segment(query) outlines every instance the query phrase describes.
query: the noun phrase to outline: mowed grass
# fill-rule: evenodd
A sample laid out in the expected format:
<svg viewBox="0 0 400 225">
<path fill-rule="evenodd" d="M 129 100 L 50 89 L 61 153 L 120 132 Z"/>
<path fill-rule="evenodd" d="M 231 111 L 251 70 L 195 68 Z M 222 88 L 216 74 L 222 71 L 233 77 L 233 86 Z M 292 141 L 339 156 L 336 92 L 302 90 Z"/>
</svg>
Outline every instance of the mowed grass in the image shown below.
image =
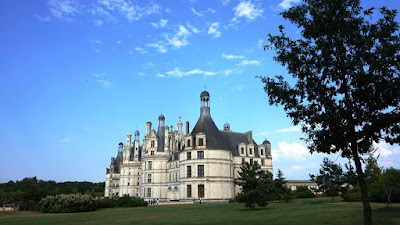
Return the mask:
<svg viewBox="0 0 400 225">
<path fill-rule="evenodd" d="M 214 203 L 179 205 L 166 205 L 138 208 L 122 208 L 104 209 L 92 212 L 68 214 L 45 214 L 34 212 L 0 212 L 0 224 L 8 225 L 27 224 L 36 225 L 57 224 L 80 225 L 125 224 L 160 224 L 164 225 L 173 224 L 227 224 L 231 225 L 238 224 L 302 224 L 306 225 L 315 224 L 338 224 L 342 225 L 363 223 L 362 203 L 348 203 L 340 201 L 333 203 L 330 202 L 330 198 L 316 198 L 314 199 L 300 199 L 288 204 L 275 202 L 270 203 L 266 208 L 260 208 L 254 211 L 244 208 L 243 204 L 231 203 Z M 385 208 L 385 204 L 376 203 L 372 203 L 373 211 L 373 220 L 374 224 L 390 225 L 400 224 L 400 204 L 395 204 L 390 208 Z"/>
</svg>

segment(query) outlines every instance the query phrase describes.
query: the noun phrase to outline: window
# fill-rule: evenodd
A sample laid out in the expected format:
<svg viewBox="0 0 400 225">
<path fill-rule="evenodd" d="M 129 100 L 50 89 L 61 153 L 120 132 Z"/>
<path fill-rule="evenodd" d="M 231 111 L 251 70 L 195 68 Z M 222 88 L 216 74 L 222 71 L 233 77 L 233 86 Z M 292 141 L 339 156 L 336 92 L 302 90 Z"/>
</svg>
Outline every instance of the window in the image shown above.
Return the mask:
<svg viewBox="0 0 400 225">
<path fill-rule="evenodd" d="M 245 164 L 245 158 L 242 158 L 242 164 Z"/>
<path fill-rule="evenodd" d="M 187 177 L 190 178 L 192 174 L 191 173 L 191 166 L 187 166 Z"/>
<path fill-rule="evenodd" d="M 263 159 L 261 159 L 261 165 L 264 166 L 265 164 L 265 160 Z"/>
<path fill-rule="evenodd" d="M 154 155 L 154 151 L 151 151 L 151 155 Z"/>
<path fill-rule="evenodd" d="M 152 174 L 148 174 L 148 181 L 147 179 L 148 183 L 151 183 L 152 180 L 151 175 Z"/>
<path fill-rule="evenodd" d="M 204 159 L 204 151 L 197 151 L 197 158 L 200 159 Z"/>
<path fill-rule="evenodd" d="M 191 158 L 191 152 L 187 152 L 187 160 L 190 160 Z"/>
<path fill-rule="evenodd" d="M 190 139 L 188 139 L 187 142 L 187 147 L 190 147 Z"/>
<path fill-rule="evenodd" d="M 187 197 L 190 198 L 192 197 L 192 189 L 191 185 L 187 185 Z"/>
<path fill-rule="evenodd" d="M 249 154 L 253 154 L 253 152 L 252 148 L 249 148 Z"/>
<path fill-rule="evenodd" d="M 130 186 L 130 183 L 128 181 L 128 186 Z"/>
<path fill-rule="evenodd" d="M 203 146 L 203 138 L 199 138 L 198 141 L 198 146 Z"/>
<path fill-rule="evenodd" d="M 154 148 L 155 146 L 155 141 L 153 141 L 155 140 L 151 141 L 151 147 Z"/>
<path fill-rule="evenodd" d="M 250 165 L 253 165 L 253 159 L 250 159 Z"/>
<path fill-rule="evenodd" d="M 175 173 L 175 181 L 178 181 L 178 173 Z"/>
<path fill-rule="evenodd" d="M 261 149 L 261 155 L 264 155 L 264 149 Z"/>
<path fill-rule="evenodd" d="M 198 165 L 198 177 L 204 177 L 204 165 Z"/>
<path fill-rule="evenodd" d="M 148 169 L 151 170 L 152 168 L 152 161 L 149 161 L 148 164 Z"/>
<path fill-rule="evenodd" d="M 148 188 L 147 191 L 147 197 L 151 197 L 151 188 Z"/>
<path fill-rule="evenodd" d="M 198 198 L 204 198 L 204 185 L 200 184 L 202 185 L 198 185 Z"/>
<path fill-rule="evenodd" d="M 244 154 L 244 149 L 245 148 L 241 147 L 241 154 Z"/>
</svg>

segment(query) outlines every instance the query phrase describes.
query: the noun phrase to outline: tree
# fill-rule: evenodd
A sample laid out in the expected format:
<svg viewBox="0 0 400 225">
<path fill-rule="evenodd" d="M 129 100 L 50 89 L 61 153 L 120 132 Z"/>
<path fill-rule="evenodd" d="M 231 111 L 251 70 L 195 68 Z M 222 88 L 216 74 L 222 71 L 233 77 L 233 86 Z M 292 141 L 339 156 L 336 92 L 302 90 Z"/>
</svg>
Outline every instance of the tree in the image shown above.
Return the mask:
<svg viewBox="0 0 400 225">
<path fill-rule="evenodd" d="M 378 165 L 377 161 L 379 157 L 379 156 L 376 158 L 375 159 L 371 153 L 367 160 L 365 170 L 365 178 L 368 185 L 375 184 L 379 184 L 382 182 L 380 181 L 381 177 L 383 168 L 380 168 Z"/>
<path fill-rule="evenodd" d="M 382 184 L 386 194 L 387 200 L 387 207 L 389 207 L 390 206 L 391 198 L 392 191 L 394 187 L 400 187 L 400 170 L 396 169 L 395 169 L 391 167 L 391 168 L 385 170 L 383 174 L 382 175 Z"/>
<path fill-rule="evenodd" d="M 293 194 L 290 188 L 289 189 L 286 185 L 287 182 L 286 179 L 283 174 L 283 172 L 279 169 L 278 168 L 277 177 L 273 182 L 275 189 L 279 197 L 279 203 L 282 199 L 285 203 L 288 203 L 290 199 L 294 198 L 293 197 Z"/>
<path fill-rule="evenodd" d="M 400 142 L 400 80 L 399 76 L 400 62 L 400 47 L 399 24 L 395 20 L 398 11 L 385 8 L 380 9 L 381 18 L 372 20 L 374 8 L 364 10 L 360 4 L 360 0 L 303 0 L 302 4 L 292 7 L 280 14 L 301 29 L 301 38 L 296 40 L 285 34 L 283 26 L 279 26 L 280 35 L 268 35 L 268 44 L 263 48 L 275 50 L 274 60 L 286 67 L 289 74 L 295 78 L 293 86 L 281 76 L 260 78 L 265 84 L 264 88 L 268 95 L 270 104 L 283 105 L 284 109 L 295 125 L 302 125 L 302 129 L 306 136 L 307 146 L 311 153 L 315 152 L 332 153 L 340 152 L 342 157 L 351 158 L 354 162 L 362 195 L 364 218 L 364 224 L 372 224 L 372 213 L 368 198 L 368 190 L 363 171 L 360 157 L 369 151 L 373 143 L 383 140 L 391 144 Z"/>
<path fill-rule="evenodd" d="M 314 198 L 315 196 L 315 194 L 306 186 L 298 186 L 296 189 L 295 193 L 297 198 Z"/>
<path fill-rule="evenodd" d="M 268 204 L 269 196 L 271 192 L 272 188 L 272 174 L 268 171 L 262 170 L 260 165 L 256 161 L 251 165 L 247 162 L 241 165 L 241 171 L 239 171 L 239 179 L 235 180 L 235 184 L 241 186 L 241 191 L 236 197 L 236 201 L 241 203 L 245 203 L 245 206 L 254 210 L 256 207 L 256 205 L 264 207 Z"/>
<path fill-rule="evenodd" d="M 318 175 L 309 174 L 312 181 L 316 182 L 319 188 L 319 191 L 327 193 L 332 198 L 332 202 L 334 202 L 334 196 L 338 195 L 338 193 L 343 183 L 343 171 L 340 165 L 341 164 L 336 164 L 332 161 L 327 158 L 324 158 Z"/>
<path fill-rule="evenodd" d="M 357 185 L 358 180 L 357 175 L 354 170 L 354 168 L 350 162 L 349 160 L 349 163 L 345 163 L 345 167 L 347 170 L 343 175 L 343 182 L 347 184 L 346 187 L 346 189 L 349 189 L 351 185 L 352 186 L 355 187 L 353 186 Z"/>
</svg>

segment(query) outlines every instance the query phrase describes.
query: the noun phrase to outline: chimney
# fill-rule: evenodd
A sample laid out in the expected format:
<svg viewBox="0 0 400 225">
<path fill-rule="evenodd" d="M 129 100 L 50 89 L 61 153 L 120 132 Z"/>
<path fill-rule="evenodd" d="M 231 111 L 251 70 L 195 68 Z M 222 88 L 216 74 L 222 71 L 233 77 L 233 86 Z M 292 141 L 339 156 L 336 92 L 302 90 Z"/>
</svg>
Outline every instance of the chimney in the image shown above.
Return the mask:
<svg viewBox="0 0 400 225">
<path fill-rule="evenodd" d="M 146 136 L 150 136 L 151 129 L 152 123 L 151 122 L 147 122 L 146 125 Z"/>
<path fill-rule="evenodd" d="M 253 131 L 249 131 L 247 132 L 246 133 L 247 136 L 249 143 L 253 144 L 251 143 L 253 143 L 252 132 Z"/>
<path fill-rule="evenodd" d="M 186 135 L 190 134 L 189 133 L 189 121 L 186 121 Z"/>
</svg>

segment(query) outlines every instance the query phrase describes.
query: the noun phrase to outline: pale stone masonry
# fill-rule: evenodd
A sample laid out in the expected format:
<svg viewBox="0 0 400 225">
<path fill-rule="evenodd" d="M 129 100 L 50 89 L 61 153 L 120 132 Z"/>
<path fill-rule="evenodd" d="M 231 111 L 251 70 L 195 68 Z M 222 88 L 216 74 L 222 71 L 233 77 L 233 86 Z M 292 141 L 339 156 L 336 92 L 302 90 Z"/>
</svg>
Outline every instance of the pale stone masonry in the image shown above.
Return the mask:
<svg viewBox="0 0 400 225">
<path fill-rule="evenodd" d="M 131 134 L 127 134 L 126 143 L 119 143 L 117 158 L 111 157 L 111 164 L 106 173 L 105 192 L 105 197 L 126 195 L 142 197 L 146 200 L 155 199 L 162 201 L 191 201 L 201 199 L 205 201 L 220 201 L 232 198 L 241 190 L 234 183 L 234 179 L 238 177 L 238 172 L 243 162 L 253 163 L 256 161 L 260 164 L 262 169 L 272 172 L 271 142 L 265 140 L 260 146 L 253 140 L 251 131 L 241 133 L 232 131 L 229 124 L 225 123 L 222 131 L 217 128 L 210 114 L 210 96 L 207 91 L 203 91 L 200 96 L 201 107 L 199 119 L 190 133 L 189 122 L 186 122 L 186 133 L 183 132 L 183 124 L 180 116 L 177 125 L 177 130 L 165 125 L 165 117 L 161 114 L 158 119 L 158 130 L 152 129 L 152 122 L 147 122 L 146 131 L 141 145 L 139 131 L 135 131 L 133 141 L 131 141 Z"/>
</svg>

